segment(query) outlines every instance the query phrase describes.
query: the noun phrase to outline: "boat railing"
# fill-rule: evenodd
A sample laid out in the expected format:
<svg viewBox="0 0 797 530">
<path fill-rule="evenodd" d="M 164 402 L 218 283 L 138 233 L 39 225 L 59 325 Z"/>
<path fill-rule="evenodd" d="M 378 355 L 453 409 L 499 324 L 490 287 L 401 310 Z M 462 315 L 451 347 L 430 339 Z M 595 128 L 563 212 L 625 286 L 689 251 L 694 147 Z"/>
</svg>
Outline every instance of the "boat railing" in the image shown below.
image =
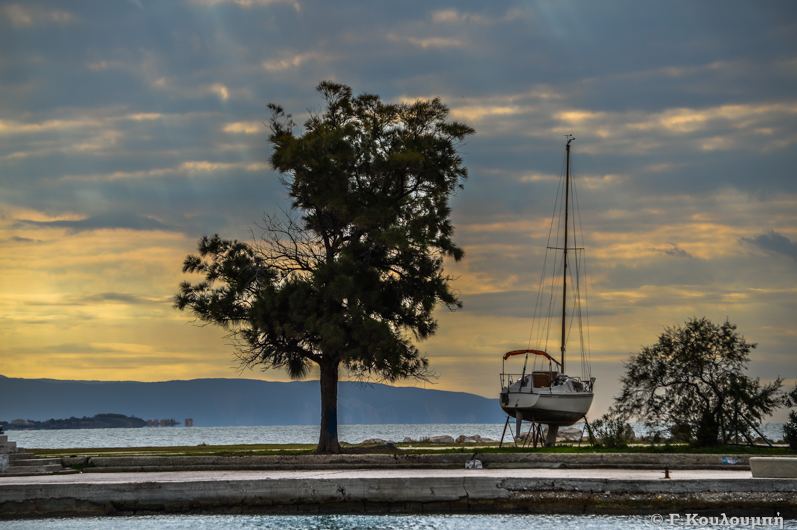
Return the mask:
<svg viewBox="0 0 797 530">
<path fill-rule="evenodd" d="M 515 374 L 505 373 L 500 373 L 501 383 L 501 389 L 505 388 L 513 384 L 524 376 L 520 373 Z"/>
<path fill-rule="evenodd" d="M 501 388 L 504 389 L 515 383 L 523 377 L 527 378 L 530 383 L 533 374 L 529 373 L 500 373 L 501 384 Z M 564 376 L 579 384 L 582 388 L 580 391 L 592 392 L 595 379 L 594 377 L 586 378 L 571 376 Z M 548 386 L 539 386 L 535 385 L 534 388 L 545 388 Z M 574 385 L 577 390 L 579 385 Z"/>
</svg>

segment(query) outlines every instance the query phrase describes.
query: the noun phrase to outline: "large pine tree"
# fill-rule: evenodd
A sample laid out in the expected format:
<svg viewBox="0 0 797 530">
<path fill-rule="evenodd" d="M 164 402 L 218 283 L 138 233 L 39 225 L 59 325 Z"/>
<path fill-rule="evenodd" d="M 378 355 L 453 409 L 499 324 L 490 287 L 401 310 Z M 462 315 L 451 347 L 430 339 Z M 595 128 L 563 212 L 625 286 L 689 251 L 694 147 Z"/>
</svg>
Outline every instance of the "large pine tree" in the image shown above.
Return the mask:
<svg viewBox="0 0 797 530">
<path fill-rule="evenodd" d="M 317 453 L 340 453 L 337 430 L 337 383 L 341 366 L 354 378 L 389 381 L 428 377 L 428 361 L 413 343 L 436 332 L 433 310 L 439 303 L 453 309 L 461 306 L 443 270 L 443 258 L 462 259 L 463 251 L 453 243 L 449 199 L 468 175 L 457 149 L 473 130 L 466 125 L 448 120 L 449 109 L 437 99 L 395 104 L 384 103 L 378 95 L 364 94 L 354 97 L 349 86 L 323 81 L 317 88 L 325 103 L 325 109 L 306 120 L 302 134 L 296 134 L 291 116 L 272 104 L 269 142 L 274 149 L 270 159 L 292 201 L 284 215 L 267 215 L 261 240 L 254 244 L 204 237 L 199 241 L 199 255 L 187 256 L 182 271 L 205 275 L 200 283 L 183 282 L 174 302 L 179 310 L 189 309 L 201 320 L 228 328 L 236 341 L 238 357 L 243 366 L 286 369 L 292 378 L 304 378 L 314 362 L 320 369 L 321 401 L 321 428 Z"/>
</svg>

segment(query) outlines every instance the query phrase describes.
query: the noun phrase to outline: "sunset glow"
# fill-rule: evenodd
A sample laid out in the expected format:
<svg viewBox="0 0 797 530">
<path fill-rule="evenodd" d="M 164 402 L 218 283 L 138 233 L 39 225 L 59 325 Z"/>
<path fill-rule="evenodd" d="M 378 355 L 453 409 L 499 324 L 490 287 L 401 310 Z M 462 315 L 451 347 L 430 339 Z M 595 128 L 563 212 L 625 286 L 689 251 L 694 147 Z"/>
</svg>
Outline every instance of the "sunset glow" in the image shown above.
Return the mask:
<svg viewBox="0 0 797 530">
<path fill-rule="evenodd" d="M 797 10 L 790 2 L 726 2 L 718 19 L 715 3 L 467 2 L 450 7 L 419 2 L 330 4 L 297 0 L 192 0 L 165 2 L 68 3 L 32 0 L 0 6 L 0 342 L 0 374 L 8 377 L 156 381 L 213 377 L 287 380 L 285 373 L 240 371 L 223 329 L 196 326 L 189 315 L 172 309 L 183 260 L 203 234 L 251 240 L 264 213 L 290 206 L 278 177 L 267 163 L 267 103 L 280 103 L 299 125 L 321 105 L 313 88 L 327 78 L 393 102 L 440 97 L 454 116 L 477 130 L 460 149 L 470 178 L 452 201 L 457 243 L 467 251 L 463 261 L 446 266 L 465 307 L 452 313 L 440 308 L 438 335 L 421 344 L 438 376 L 434 388 L 497 396 L 502 353 L 525 346 L 564 152 L 564 134 L 574 134 L 573 163 L 588 260 L 591 348 L 597 395 L 593 416 L 605 411 L 616 389 L 623 361 L 669 327 L 694 316 L 735 323 L 748 341 L 756 343 L 750 371 L 765 382 L 782 376 L 791 389 L 797 376 L 794 342 L 797 331 L 797 165 Z"/>
</svg>

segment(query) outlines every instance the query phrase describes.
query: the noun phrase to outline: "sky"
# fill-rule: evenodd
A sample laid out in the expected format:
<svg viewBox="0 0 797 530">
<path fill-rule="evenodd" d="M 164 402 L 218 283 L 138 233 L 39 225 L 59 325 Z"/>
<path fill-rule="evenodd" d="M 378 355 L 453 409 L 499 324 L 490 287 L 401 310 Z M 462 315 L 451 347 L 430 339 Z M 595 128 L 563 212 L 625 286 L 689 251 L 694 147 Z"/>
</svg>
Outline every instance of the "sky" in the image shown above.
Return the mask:
<svg viewBox="0 0 797 530">
<path fill-rule="evenodd" d="M 590 351 L 597 395 L 591 416 L 596 417 L 610 405 L 629 356 L 654 343 L 665 328 L 698 317 L 734 323 L 748 342 L 757 343 L 748 372 L 765 383 L 781 376 L 791 389 L 797 375 L 797 5 L 793 1 L 572 1 L 421 2 L 269 0 L 75 1 L 0 2 L 0 373 L 7 377 L 154 381 L 216 377 L 288 380 L 283 372 L 240 371 L 223 330 L 198 325 L 171 305 L 183 276 L 181 264 L 203 234 L 250 240 L 264 214 L 287 206 L 286 195 L 268 164 L 268 102 L 281 105 L 299 121 L 322 106 L 315 88 L 320 80 L 332 80 L 395 102 L 440 97 L 455 119 L 476 128 L 460 150 L 470 178 L 452 200 L 455 241 L 467 252 L 462 262 L 445 264 L 465 308 L 454 313 L 440 308 L 438 335 L 420 344 L 439 377 L 425 387 L 498 397 L 502 353 L 526 347 L 552 207 L 562 165 L 565 134 L 574 134 L 573 159 L 588 267 Z"/>
</svg>

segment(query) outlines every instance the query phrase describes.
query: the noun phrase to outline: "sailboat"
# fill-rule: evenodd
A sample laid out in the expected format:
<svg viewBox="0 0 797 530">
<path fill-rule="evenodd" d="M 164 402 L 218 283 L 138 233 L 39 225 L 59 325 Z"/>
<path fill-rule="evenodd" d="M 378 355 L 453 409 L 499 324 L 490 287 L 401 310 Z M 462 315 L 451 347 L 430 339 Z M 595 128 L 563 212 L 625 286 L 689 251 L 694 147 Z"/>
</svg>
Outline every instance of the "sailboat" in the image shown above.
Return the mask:
<svg viewBox="0 0 797 530">
<path fill-rule="evenodd" d="M 577 247 L 575 215 L 570 219 L 571 202 L 575 207 L 575 189 L 571 180 L 570 159 L 571 143 L 576 139 L 567 134 L 564 178 L 563 201 L 554 210 L 547 249 L 555 252 L 553 265 L 556 270 L 551 276 L 550 285 L 544 287 L 546 274 L 544 269 L 535 312 L 537 347 L 511 351 L 504 354 L 501 381 L 500 405 L 508 415 L 504 433 L 511 417 L 516 419 L 516 439 L 520 437 L 522 421 L 532 422 L 532 426 L 543 424 L 549 425 L 545 445 L 554 445 L 559 427 L 572 425 L 585 417 L 593 401 L 595 377 L 591 377 L 582 324 L 582 287 L 580 277 L 584 272 L 582 247 Z M 568 338 L 575 330 L 581 346 L 582 373 L 579 377 L 565 374 Z M 558 360 L 547 351 L 548 340 L 552 333 L 558 335 L 558 327 L 554 322 L 560 315 L 561 321 L 560 355 Z M 513 374 L 506 371 L 506 361 L 512 357 L 525 355 L 522 372 Z M 556 302 L 561 287 L 561 314 Z M 558 245 L 559 233 L 563 227 L 563 244 Z M 560 230 L 554 231 L 554 222 L 558 217 Z M 533 367 L 527 372 L 530 358 Z M 546 252 L 545 265 L 550 260 Z M 568 294 L 568 279 L 572 291 Z M 529 347 L 534 335 L 533 327 Z M 568 234 L 573 236 L 570 242 Z"/>
</svg>

